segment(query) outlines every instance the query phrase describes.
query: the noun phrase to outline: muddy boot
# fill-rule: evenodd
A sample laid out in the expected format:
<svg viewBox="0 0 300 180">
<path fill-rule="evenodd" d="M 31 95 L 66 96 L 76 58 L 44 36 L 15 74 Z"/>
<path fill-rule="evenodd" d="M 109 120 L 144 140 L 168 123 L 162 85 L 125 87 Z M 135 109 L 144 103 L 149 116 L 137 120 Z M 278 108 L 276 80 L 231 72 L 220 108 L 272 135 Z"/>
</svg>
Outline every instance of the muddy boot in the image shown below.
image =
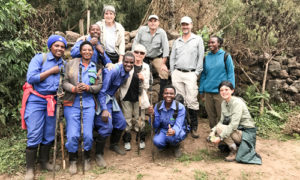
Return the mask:
<svg viewBox="0 0 300 180">
<path fill-rule="evenodd" d="M 84 170 L 86 171 L 90 170 L 91 167 L 90 162 L 90 151 L 84 151 L 85 160 L 84 161 Z"/>
<path fill-rule="evenodd" d="M 106 137 L 102 137 L 101 135 L 98 135 L 96 139 L 96 162 L 99 167 L 106 167 L 106 163 L 103 157 L 104 153 L 104 149 L 106 140 Z"/>
<path fill-rule="evenodd" d="M 180 144 L 179 144 L 175 146 L 174 149 L 174 155 L 176 158 L 180 158 L 182 155 L 181 149 L 180 148 Z"/>
<path fill-rule="evenodd" d="M 130 142 L 131 140 L 131 136 L 130 132 L 125 132 L 123 136 L 124 146 L 124 147 L 126 151 L 130 151 L 131 150 L 131 146 Z"/>
<path fill-rule="evenodd" d="M 237 150 L 236 144 L 233 144 L 229 146 L 230 152 L 228 156 L 226 158 L 225 156 L 225 161 L 230 162 L 231 162 L 235 161 Z"/>
<path fill-rule="evenodd" d="M 72 176 L 73 175 L 77 173 L 77 163 L 78 155 L 76 151 L 75 153 L 69 152 L 69 166 L 70 164 L 69 168 L 69 172 Z"/>
<path fill-rule="evenodd" d="M 42 170 L 46 170 L 51 171 L 53 170 L 53 164 L 50 164 L 49 161 L 49 154 L 51 146 L 52 145 L 48 145 L 40 144 L 39 153 L 39 160 L 41 167 Z M 55 167 L 56 172 L 58 169 L 59 171 L 59 167 L 57 164 Z"/>
<path fill-rule="evenodd" d="M 37 152 L 37 148 L 28 148 L 27 146 L 26 151 L 26 165 L 27 169 L 26 171 L 25 180 L 33 180 L 34 178 L 34 172 L 36 156 Z"/>
<path fill-rule="evenodd" d="M 191 125 L 190 123 L 191 129 L 191 136 L 194 138 L 199 138 L 199 134 L 197 132 L 198 126 L 197 111 L 198 110 L 189 109 L 188 108 L 190 117 Z"/>
<path fill-rule="evenodd" d="M 119 145 L 118 144 L 121 137 L 123 131 L 121 130 L 116 129 L 114 128 L 111 135 L 110 140 L 110 150 L 111 150 L 117 153 L 117 154 L 124 155 L 127 153 L 124 150 L 120 149 Z"/>
</svg>

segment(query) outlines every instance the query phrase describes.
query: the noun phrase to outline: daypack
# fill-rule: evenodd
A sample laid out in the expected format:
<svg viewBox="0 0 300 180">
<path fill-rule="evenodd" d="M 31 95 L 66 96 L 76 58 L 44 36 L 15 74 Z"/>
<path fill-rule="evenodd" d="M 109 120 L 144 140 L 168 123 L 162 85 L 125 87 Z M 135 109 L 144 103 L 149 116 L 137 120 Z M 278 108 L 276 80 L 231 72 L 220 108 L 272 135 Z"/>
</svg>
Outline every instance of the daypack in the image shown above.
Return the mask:
<svg viewBox="0 0 300 180">
<path fill-rule="evenodd" d="M 190 125 L 188 123 L 188 119 L 187 121 L 188 116 L 188 112 L 186 112 L 186 115 L 184 121 L 184 129 L 186 133 L 189 133 L 190 131 Z M 177 100 L 173 100 L 176 102 L 176 109 L 173 114 L 173 119 L 174 117 L 175 121 L 178 115 L 179 102 Z M 162 104 L 163 101 L 160 101 L 158 102 L 156 107 L 159 114 L 160 115 L 161 115 L 161 111 L 160 108 Z"/>
<path fill-rule="evenodd" d="M 224 57 L 224 66 L 225 64 L 226 75 L 228 73 L 227 70 L 227 65 L 226 64 L 227 58 L 229 54 L 229 52 L 228 54 L 225 50 Z M 205 63 L 205 59 L 206 59 L 204 56 L 203 63 L 203 67 Z"/>
</svg>

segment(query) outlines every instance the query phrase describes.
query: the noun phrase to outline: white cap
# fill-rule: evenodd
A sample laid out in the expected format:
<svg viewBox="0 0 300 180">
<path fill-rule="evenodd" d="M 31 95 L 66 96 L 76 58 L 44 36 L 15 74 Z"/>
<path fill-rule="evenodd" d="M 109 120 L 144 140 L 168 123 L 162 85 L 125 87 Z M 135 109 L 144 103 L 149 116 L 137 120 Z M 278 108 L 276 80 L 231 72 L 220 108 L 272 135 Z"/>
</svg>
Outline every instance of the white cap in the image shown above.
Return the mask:
<svg viewBox="0 0 300 180">
<path fill-rule="evenodd" d="M 148 19 L 149 20 L 153 18 L 157 20 L 159 20 L 158 16 L 156 15 L 150 15 Z"/>
<path fill-rule="evenodd" d="M 181 25 L 183 23 L 187 23 L 188 24 L 192 23 L 192 19 L 189 17 L 187 16 L 185 16 L 181 18 Z"/>
<path fill-rule="evenodd" d="M 135 46 L 133 51 L 137 51 L 144 52 L 146 55 L 147 51 L 145 47 L 145 46 L 142 45 L 142 44 L 139 44 L 135 45 Z"/>
</svg>

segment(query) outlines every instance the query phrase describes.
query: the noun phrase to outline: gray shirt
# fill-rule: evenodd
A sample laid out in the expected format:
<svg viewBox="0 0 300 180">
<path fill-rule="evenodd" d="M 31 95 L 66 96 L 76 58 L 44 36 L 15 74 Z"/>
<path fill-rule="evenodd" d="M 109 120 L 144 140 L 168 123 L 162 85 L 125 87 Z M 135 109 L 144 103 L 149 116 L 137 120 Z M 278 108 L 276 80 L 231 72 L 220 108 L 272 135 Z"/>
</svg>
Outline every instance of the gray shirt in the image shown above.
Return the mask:
<svg viewBox="0 0 300 180">
<path fill-rule="evenodd" d="M 140 27 L 134 41 L 132 48 L 133 49 L 136 44 L 140 44 L 144 45 L 147 51 L 147 57 L 153 58 L 157 57 L 162 54 L 162 57 L 168 57 L 169 55 L 169 46 L 167 37 L 166 33 L 162 28 L 158 28 L 153 36 L 150 34 L 150 30 L 148 26 L 143 26 L 141 27 Z"/>
<path fill-rule="evenodd" d="M 189 39 L 185 42 L 184 41 L 181 37 L 175 40 L 173 44 L 172 50 L 170 58 L 170 68 L 171 74 L 175 69 L 190 70 L 195 70 L 195 73 L 199 76 L 203 69 L 204 48 L 204 46 L 202 38 L 192 33 Z"/>
</svg>

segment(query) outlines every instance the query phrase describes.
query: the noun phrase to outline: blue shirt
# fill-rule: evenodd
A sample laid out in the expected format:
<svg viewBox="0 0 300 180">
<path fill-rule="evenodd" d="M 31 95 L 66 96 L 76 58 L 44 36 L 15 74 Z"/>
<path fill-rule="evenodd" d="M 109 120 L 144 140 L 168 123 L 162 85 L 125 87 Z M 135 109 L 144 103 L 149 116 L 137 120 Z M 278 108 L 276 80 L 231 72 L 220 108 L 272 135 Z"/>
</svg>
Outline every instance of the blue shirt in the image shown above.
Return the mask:
<svg viewBox="0 0 300 180">
<path fill-rule="evenodd" d="M 235 80 L 234 67 L 232 59 L 230 55 L 228 55 L 226 62 L 226 67 L 224 61 L 224 57 L 225 51 L 221 49 L 215 54 L 211 53 L 210 51 L 206 57 L 205 56 L 205 61 L 203 66 L 203 70 L 201 74 L 199 91 L 200 93 L 201 94 L 205 92 L 210 93 L 215 93 L 215 94 L 219 93 L 218 87 L 222 81 L 230 81 L 233 85 L 234 88 L 235 86 Z"/>
<path fill-rule="evenodd" d="M 129 76 L 129 72 L 125 72 L 123 64 L 117 64 L 116 67 L 109 71 L 107 68 L 104 68 L 102 74 L 103 79 L 102 83 L 102 87 L 98 95 L 98 99 L 100 104 L 101 110 L 107 110 L 106 101 L 106 95 L 108 95 L 112 98 L 118 89 L 124 82 Z"/>
<path fill-rule="evenodd" d="M 83 66 L 82 61 L 81 61 L 79 65 L 82 69 L 82 82 L 88 85 L 92 85 L 94 84 L 96 79 L 97 79 L 97 75 L 96 66 L 94 62 L 90 61 L 89 65 L 85 68 L 85 66 Z M 93 94 L 90 93 L 85 91 L 85 92 L 82 93 L 82 97 L 83 107 L 94 107 L 95 105 Z M 80 107 L 80 95 L 78 94 L 77 93 L 73 104 L 74 107 Z M 79 72 L 78 70 L 78 84 L 79 82 Z M 95 80 L 92 80 L 93 79 Z"/>
<path fill-rule="evenodd" d="M 110 59 L 104 51 L 104 57 L 101 53 L 100 54 L 97 50 L 95 46 L 93 46 L 93 48 L 94 52 L 92 57 L 91 60 L 97 64 L 98 64 L 98 60 L 101 59 L 102 63 L 104 66 L 108 63 L 112 63 Z M 84 40 L 79 40 L 81 41 L 76 42 L 74 46 L 73 46 L 71 50 L 71 54 L 72 58 L 78 58 L 82 57 L 80 53 L 80 46 L 83 41 Z M 89 35 L 86 40 L 89 41 L 92 39 L 90 35 Z M 98 44 L 100 45 L 100 43 L 98 40 Z"/>
<path fill-rule="evenodd" d="M 43 64 L 43 54 L 41 53 L 36 54 L 31 60 L 28 67 L 27 76 L 27 82 L 32 85 L 33 85 L 34 89 L 43 95 L 55 94 L 58 88 L 60 75 L 59 73 L 55 74 L 52 74 L 42 81 L 40 79 L 40 74 L 54 67 L 55 66 L 59 66 L 59 69 L 63 64 L 63 59 L 61 58 L 60 57 L 57 61 L 51 52 L 47 52 L 47 59 Z"/>
<path fill-rule="evenodd" d="M 174 111 L 176 110 L 176 102 L 174 99 L 169 109 L 167 110 L 165 106 L 165 101 L 162 102 L 161 107 L 157 107 L 157 103 L 154 109 L 155 118 L 154 121 L 153 126 L 155 129 L 159 129 L 164 132 L 167 132 L 169 128 L 169 123 L 173 129 L 175 130 L 175 136 L 178 136 L 181 130 L 184 130 L 185 123 L 184 125 L 185 115 L 186 111 L 184 106 L 180 103 L 179 102 L 178 109 L 178 114 L 176 119 L 173 118 Z M 160 112 L 159 112 L 157 108 L 159 108 Z"/>
</svg>

